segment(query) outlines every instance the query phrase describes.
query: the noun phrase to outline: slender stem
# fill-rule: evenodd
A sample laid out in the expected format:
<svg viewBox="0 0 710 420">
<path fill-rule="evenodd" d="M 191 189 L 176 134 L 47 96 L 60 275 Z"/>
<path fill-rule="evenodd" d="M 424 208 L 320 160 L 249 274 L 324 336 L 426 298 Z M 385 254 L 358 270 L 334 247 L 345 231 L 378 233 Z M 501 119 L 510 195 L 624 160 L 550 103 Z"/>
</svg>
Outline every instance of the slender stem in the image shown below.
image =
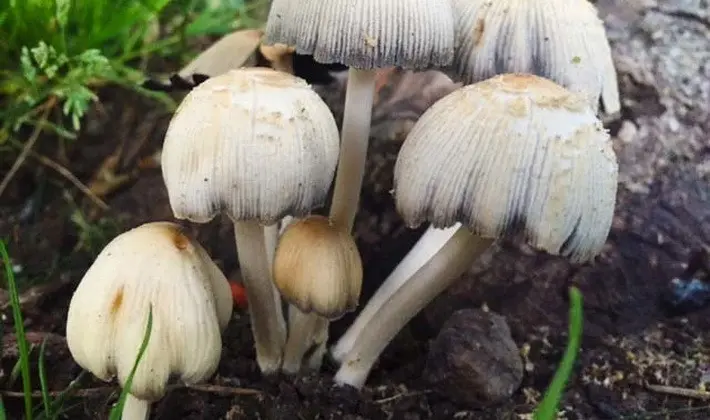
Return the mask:
<svg viewBox="0 0 710 420">
<path fill-rule="evenodd" d="M 282 369 L 285 373 L 295 374 L 301 371 L 304 356 L 308 350 L 316 346 L 323 347 L 327 338 L 327 320 L 315 314 L 307 314 L 300 311 L 296 306 L 289 305 L 288 329 L 289 333 L 284 352 L 284 359 Z M 307 366 L 312 369 L 315 365 L 319 368 L 319 364 L 311 358 Z M 324 338 L 322 334 L 322 325 L 326 325 Z"/>
<path fill-rule="evenodd" d="M 447 241 L 451 238 L 461 225 L 458 223 L 451 227 L 443 229 L 437 229 L 430 226 L 414 246 L 377 290 L 342 337 L 341 336 L 331 350 L 331 355 L 335 361 L 340 362 L 352 348 L 354 343 L 365 328 L 369 326 L 378 310 L 387 302 L 398 289 L 444 246 Z"/>
<path fill-rule="evenodd" d="M 312 336 L 314 337 L 315 346 L 307 362 L 308 369 L 311 371 L 319 371 L 322 365 L 323 359 L 327 351 L 327 343 L 329 335 L 329 329 L 330 321 L 325 318 L 319 317 L 316 322 Z"/>
<path fill-rule="evenodd" d="M 376 322 L 371 323 L 368 328 L 364 329 L 343 361 L 335 377 L 336 382 L 353 386 L 359 388 L 363 386 L 370 371 L 382 352 L 399 331 L 421 310 L 431 301 L 455 282 L 470 265 L 472 261 L 480 255 L 493 243 L 493 239 L 486 239 L 473 235 L 465 228 L 461 226 L 440 251 L 409 279 L 406 285 L 397 290 L 386 304 L 375 315 Z"/>
<path fill-rule="evenodd" d="M 124 420 L 148 420 L 150 416 L 150 402 L 138 398 L 127 392 L 121 419 Z"/>
<path fill-rule="evenodd" d="M 268 265 L 271 273 L 275 252 L 277 245 L 279 233 L 279 227 L 278 223 L 276 223 L 271 225 L 265 226 L 263 228 L 265 248 L 266 250 Z"/>
<path fill-rule="evenodd" d="M 256 350 L 257 362 L 262 372 L 266 374 L 275 373 L 280 367 L 282 359 L 282 353 L 286 338 L 286 328 L 281 306 L 280 297 L 272 282 L 268 253 L 266 249 L 264 229 L 255 221 L 238 221 L 233 224 L 240 265 L 247 296 L 252 329 Z"/>
<path fill-rule="evenodd" d="M 334 224 L 349 232 L 352 228 L 357 210 L 362 183 L 368 144 L 376 77 L 376 71 L 350 68 L 346 93 L 340 152 L 333 196 L 330 212 L 330 218 Z"/>
</svg>

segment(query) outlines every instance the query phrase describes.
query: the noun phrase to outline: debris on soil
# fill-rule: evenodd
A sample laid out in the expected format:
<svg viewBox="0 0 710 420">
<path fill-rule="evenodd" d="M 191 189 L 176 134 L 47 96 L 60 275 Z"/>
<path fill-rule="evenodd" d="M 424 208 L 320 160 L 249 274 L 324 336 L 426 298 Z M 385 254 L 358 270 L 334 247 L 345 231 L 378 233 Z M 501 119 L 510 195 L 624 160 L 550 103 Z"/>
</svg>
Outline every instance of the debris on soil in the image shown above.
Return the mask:
<svg viewBox="0 0 710 420">
<path fill-rule="evenodd" d="M 425 380 L 439 393 L 455 402 L 472 407 L 482 407 L 497 404 L 510 398 L 521 384 L 523 376 L 523 365 L 517 345 L 513 340 L 505 318 L 492 312 L 479 309 L 464 309 L 454 313 L 444 325 L 441 331 L 430 346 L 424 376 Z"/>
</svg>

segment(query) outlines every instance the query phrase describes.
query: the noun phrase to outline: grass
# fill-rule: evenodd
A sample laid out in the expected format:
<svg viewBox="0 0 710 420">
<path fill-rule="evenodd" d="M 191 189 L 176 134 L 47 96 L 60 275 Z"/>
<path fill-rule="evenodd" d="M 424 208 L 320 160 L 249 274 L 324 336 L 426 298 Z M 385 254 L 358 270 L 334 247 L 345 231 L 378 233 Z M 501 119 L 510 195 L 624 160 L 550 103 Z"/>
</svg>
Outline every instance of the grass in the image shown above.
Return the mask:
<svg viewBox="0 0 710 420">
<path fill-rule="evenodd" d="M 32 398 L 32 388 L 30 356 L 30 349 L 25 334 L 17 287 L 8 252 L 4 242 L 0 239 L 0 258 L 5 268 L 5 274 L 12 311 L 16 337 L 19 353 L 19 367 L 22 379 L 24 414 L 24 420 L 53 420 L 59 418 L 64 409 L 64 404 L 78 380 L 72 381 L 71 385 L 57 397 L 53 399 L 48 388 L 45 367 L 45 354 L 46 338 L 42 343 L 39 350 L 38 371 L 42 402 L 40 409 L 35 409 Z M 125 385 L 115 405 L 112 409 L 109 416 L 109 420 L 120 420 L 124 404 L 138 366 L 147 348 L 152 330 L 153 316 L 151 307 L 149 311 L 145 334 L 137 354 L 136 360 L 128 377 Z M 7 414 L 1 396 L 0 399 L 0 420 L 7 419 Z M 40 414 L 36 414 L 39 410 Z"/>
<path fill-rule="evenodd" d="M 97 89 L 107 84 L 118 84 L 168 101 L 166 96 L 145 91 L 140 86 L 149 57 L 161 57 L 181 62 L 190 52 L 187 47 L 189 39 L 200 36 L 222 34 L 241 27 L 250 26 L 262 18 L 268 4 L 267 0 L 98 0 L 94 1 L 72 0 L 0 0 L 0 76 L 0 153 L 16 152 L 25 141 L 13 141 L 23 127 L 39 126 L 43 132 L 49 131 L 64 140 L 76 139 L 87 110 L 97 98 Z"/>
<path fill-rule="evenodd" d="M 567 346 L 562 360 L 547 390 L 543 399 L 538 406 L 533 416 L 534 420 L 555 420 L 559 409 L 559 405 L 565 390 L 566 385 L 573 372 L 574 365 L 580 348 L 583 324 L 583 305 L 581 292 L 575 287 L 571 287 L 569 291 L 570 301 L 569 328 Z"/>
<path fill-rule="evenodd" d="M 26 157 L 56 157 L 58 164 L 71 173 L 72 169 L 65 150 L 83 147 L 79 138 L 87 112 L 98 99 L 99 90 L 106 85 L 119 85 L 154 98 L 169 109 L 176 105 L 169 95 L 145 90 L 141 86 L 145 80 L 147 70 L 156 68 L 152 63 L 175 70 L 199 52 L 191 47 L 193 40 L 209 35 L 219 35 L 241 28 L 258 26 L 265 18 L 270 0 L 0 0 L 0 125 L 0 197 L 20 167 L 40 160 Z M 84 214 L 78 203 L 68 202 L 66 215 L 79 240 L 74 251 L 95 255 L 120 229 L 120 222 L 106 215 Z M 56 195 L 53 187 L 66 188 L 66 180 L 39 175 L 34 178 L 40 184 L 28 199 L 29 208 L 38 208 L 43 197 Z M 67 264 L 67 255 L 62 255 L 48 267 L 33 267 L 29 270 L 37 273 L 18 274 L 18 283 L 22 289 L 50 277 L 47 272 Z M 64 197 L 73 197 L 65 190 Z"/>
</svg>

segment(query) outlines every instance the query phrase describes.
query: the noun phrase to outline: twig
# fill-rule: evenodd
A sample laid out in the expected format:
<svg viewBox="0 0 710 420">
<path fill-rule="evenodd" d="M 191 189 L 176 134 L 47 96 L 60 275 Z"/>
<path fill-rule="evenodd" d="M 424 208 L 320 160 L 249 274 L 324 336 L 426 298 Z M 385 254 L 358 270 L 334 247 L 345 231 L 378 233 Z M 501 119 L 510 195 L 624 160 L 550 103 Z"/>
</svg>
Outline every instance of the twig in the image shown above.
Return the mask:
<svg viewBox="0 0 710 420">
<path fill-rule="evenodd" d="M 35 127 L 30 137 L 23 147 L 21 152 L 18 156 L 8 172 L 0 183 L 0 197 L 2 194 L 24 162 L 38 139 L 43 127 L 44 123 L 47 119 L 52 108 L 53 108 L 55 101 L 53 97 L 43 105 L 44 111 L 39 123 Z"/>
<path fill-rule="evenodd" d="M 208 384 L 189 385 L 181 384 L 176 384 L 168 387 L 168 391 L 184 389 L 207 393 L 234 396 L 240 396 L 259 395 L 264 392 L 256 389 L 224 386 Z M 116 387 L 111 386 L 102 387 L 79 389 L 69 392 L 68 396 L 75 398 L 86 398 L 116 391 Z M 0 391 L 0 396 L 11 398 L 24 398 L 24 393 L 17 391 Z M 64 395 L 65 391 L 49 391 L 48 396 L 54 398 Z M 41 391 L 33 391 L 30 397 L 39 399 L 43 396 Z"/>
<path fill-rule="evenodd" d="M 208 384 L 199 384 L 197 385 L 175 385 L 173 389 L 178 389 L 183 388 L 202 392 L 235 396 L 238 395 L 260 395 L 264 392 L 256 389 L 237 387 L 232 387 Z"/>
<path fill-rule="evenodd" d="M 30 156 L 38 161 L 42 164 L 54 170 L 74 185 L 79 190 L 84 194 L 96 205 L 103 210 L 108 210 L 109 206 L 100 198 L 95 194 L 73 174 L 69 170 L 53 160 L 47 157 L 31 151 L 29 151 Z"/>
<path fill-rule="evenodd" d="M 392 396 L 372 401 L 375 404 L 383 404 L 397 400 L 401 398 L 404 398 L 428 394 L 432 392 L 431 390 L 425 390 L 421 391 L 417 391 L 407 392 L 396 394 Z"/>
<path fill-rule="evenodd" d="M 678 387 L 661 385 L 646 384 L 646 388 L 652 391 L 659 393 L 676 396 L 688 398 L 698 399 L 705 400 L 710 399 L 710 392 Z"/>
<path fill-rule="evenodd" d="M 103 394 L 104 393 L 112 392 L 116 389 L 107 386 L 105 387 L 90 388 L 84 389 L 79 389 L 68 392 L 71 397 L 85 398 Z M 1 391 L 0 393 L 3 397 L 16 398 L 24 398 L 24 393 L 17 391 Z M 65 391 L 48 391 L 47 393 L 49 397 L 56 398 L 65 394 Z M 30 397 L 38 399 L 43 396 L 41 391 L 33 391 Z"/>
</svg>

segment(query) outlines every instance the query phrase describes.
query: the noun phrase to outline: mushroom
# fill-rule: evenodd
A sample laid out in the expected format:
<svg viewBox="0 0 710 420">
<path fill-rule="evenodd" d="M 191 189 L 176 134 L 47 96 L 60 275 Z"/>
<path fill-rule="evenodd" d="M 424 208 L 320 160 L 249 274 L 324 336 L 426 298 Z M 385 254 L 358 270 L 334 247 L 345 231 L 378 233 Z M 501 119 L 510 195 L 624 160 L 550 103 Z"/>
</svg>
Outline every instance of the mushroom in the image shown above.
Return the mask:
<svg viewBox="0 0 710 420">
<path fill-rule="evenodd" d="M 282 296 L 293 305 L 289 314 L 289 334 L 284 354 L 283 370 L 288 373 L 296 373 L 300 370 L 303 357 L 310 348 L 315 346 L 322 356 L 327 338 L 327 320 L 337 319 L 356 308 L 359 300 L 363 275 L 361 258 L 352 236 L 348 233 L 336 228 L 328 218 L 321 216 L 311 216 L 291 223 L 287 226 L 280 238 L 276 251 L 273 268 L 273 279 Z M 311 369 L 319 369 L 322 358 L 314 357 L 309 364 Z"/>
<path fill-rule="evenodd" d="M 376 79 L 376 69 L 395 66 L 412 70 L 420 70 L 448 65 L 452 61 L 454 46 L 453 15 L 450 0 L 330 0 L 326 2 L 314 0 L 273 0 L 265 32 L 265 42 L 285 44 L 294 47 L 297 53 L 313 55 L 315 61 L 326 64 L 339 63 L 349 66 L 342 130 L 341 148 L 329 217 L 334 225 L 349 233 L 352 229 L 359 201 L 367 151 Z M 328 322 L 320 326 L 327 329 Z M 328 334 L 322 331 L 314 335 Z"/>
<path fill-rule="evenodd" d="M 428 220 L 436 228 L 446 228 L 458 222 L 462 225 L 438 252 L 402 286 L 391 297 L 376 313 L 371 324 L 360 333 L 335 376 L 337 382 L 360 387 L 382 351 L 401 328 L 435 297 L 457 280 L 478 256 L 485 252 L 496 238 L 510 238 L 521 234 L 531 246 L 549 253 L 565 256 L 575 263 L 590 261 L 601 251 L 611 226 L 617 186 L 618 166 L 609 137 L 584 96 L 570 91 L 544 78 L 523 74 L 507 74 L 458 89 L 437 102 L 416 123 L 402 147 L 395 168 L 394 186 L 397 209 L 408 226 L 415 227 Z"/>
<path fill-rule="evenodd" d="M 280 299 L 271 279 L 270 268 L 276 230 L 274 225 L 286 215 L 305 216 L 314 208 L 323 204 L 329 190 L 337 162 L 339 138 L 334 118 L 322 99 L 303 80 L 292 75 L 264 68 L 250 68 L 231 71 L 207 80 L 189 93 L 176 112 L 167 131 L 162 156 L 162 168 L 171 206 L 176 217 L 200 223 L 208 222 L 220 212 L 226 213 L 233 221 L 239 261 L 247 294 L 258 363 L 263 373 L 273 373 L 280 367 L 286 334 Z"/>
<path fill-rule="evenodd" d="M 334 224 L 349 232 L 352 228 L 360 193 L 368 142 L 374 92 L 376 69 L 394 66 L 415 70 L 447 65 L 451 62 L 453 53 L 453 17 L 449 0 L 332 0 L 325 2 L 318 0 L 274 0 L 268 19 L 265 34 L 265 42 L 294 46 L 297 53 L 313 55 L 315 61 L 322 63 L 340 63 L 350 67 L 346 95 L 340 155 L 330 215 Z"/>
<path fill-rule="evenodd" d="M 221 334 L 232 315 L 232 301 L 228 281 L 200 244 L 186 236 L 178 225 L 165 221 L 145 224 L 117 236 L 104 248 L 82 279 L 72 297 L 69 307 L 66 328 L 67 344 L 74 359 L 83 368 L 106 382 L 115 376 L 123 387 L 134 365 L 145 334 L 149 313 L 152 307 L 152 326 L 148 343 L 134 376 L 122 417 L 127 420 L 147 420 L 151 402 L 160 399 L 165 393 L 169 377 L 174 374 L 187 384 L 205 380 L 216 371 L 222 350 Z"/>
<path fill-rule="evenodd" d="M 452 0 L 455 18 L 456 48 L 453 62 L 448 68 L 448 72 L 453 79 L 468 84 L 487 79 L 498 74 L 520 72 L 534 74 L 550 79 L 568 89 L 585 94 L 593 108 L 597 109 L 600 99 L 607 115 L 617 114 L 620 110 L 620 103 L 616 73 L 604 25 L 595 6 L 587 0 Z"/>
<path fill-rule="evenodd" d="M 452 0 L 455 18 L 456 46 L 453 63 L 444 70 L 454 79 L 468 84 L 487 79 L 501 73 L 525 72 L 548 78 L 573 91 L 586 92 L 590 104 L 596 111 L 600 98 L 607 114 L 618 114 L 620 107 L 617 78 L 603 23 L 599 18 L 595 6 L 586 0 L 496 0 Z M 392 273 L 388 276 L 345 333 L 331 350 L 332 357 L 340 362 L 351 348 L 358 335 L 373 321 L 373 317 L 392 294 L 446 243 L 461 225 L 457 224 L 441 230 L 430 226 Z"/>
</svg>

